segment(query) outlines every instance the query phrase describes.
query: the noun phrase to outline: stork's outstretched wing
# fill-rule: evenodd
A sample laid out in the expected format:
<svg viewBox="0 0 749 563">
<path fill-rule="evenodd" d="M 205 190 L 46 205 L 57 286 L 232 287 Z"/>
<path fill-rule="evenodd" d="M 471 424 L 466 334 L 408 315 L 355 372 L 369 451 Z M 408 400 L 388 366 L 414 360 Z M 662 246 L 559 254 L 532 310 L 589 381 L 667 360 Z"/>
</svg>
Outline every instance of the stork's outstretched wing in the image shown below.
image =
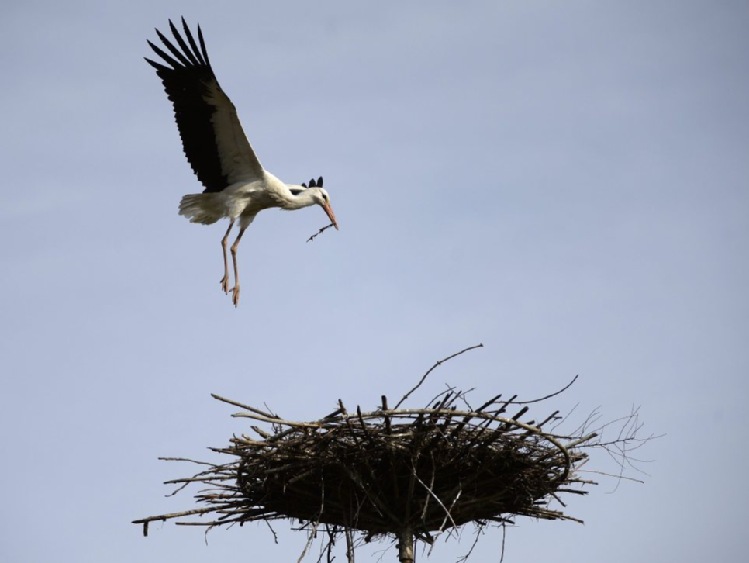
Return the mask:
<svg viewBox="0 0 749 563">
<path fill-rule="evenodd" d="M 233 104 L 220 87 L 211 67 L 201 30 L 198 25 L 198 46 L 183 17 L 182 18 L 185 40 L 170 19 L 169 24 L 177 46 L 156 29 L 158 36 L 169 53 L 148 41 L 151 48 L 162 59 L 163 63 L 145 59 L 154 68 L 161 79 L 168 97 L 173 103 L 175 116 L 185 153 L 192 168 L 205 188 L 204 192 L 218 192 L 238 181 L 249 181 L 263 177 L 263 169 L 243 131 Z"/>
</svg>

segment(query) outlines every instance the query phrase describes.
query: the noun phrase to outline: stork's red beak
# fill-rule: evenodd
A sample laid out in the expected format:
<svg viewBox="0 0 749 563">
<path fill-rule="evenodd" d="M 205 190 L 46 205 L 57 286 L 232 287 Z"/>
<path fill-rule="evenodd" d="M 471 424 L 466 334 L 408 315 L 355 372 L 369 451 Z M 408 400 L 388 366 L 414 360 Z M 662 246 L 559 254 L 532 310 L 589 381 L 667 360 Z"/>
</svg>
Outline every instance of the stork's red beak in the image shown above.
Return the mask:
<svg viewBox="0 0 749 563">
<path fill-rule="evenodd" d="M 333 211 L 329 203 L 326 203 L 322 206 L 334 227 L 338 230 L 339 228 Z"/>
</svg>

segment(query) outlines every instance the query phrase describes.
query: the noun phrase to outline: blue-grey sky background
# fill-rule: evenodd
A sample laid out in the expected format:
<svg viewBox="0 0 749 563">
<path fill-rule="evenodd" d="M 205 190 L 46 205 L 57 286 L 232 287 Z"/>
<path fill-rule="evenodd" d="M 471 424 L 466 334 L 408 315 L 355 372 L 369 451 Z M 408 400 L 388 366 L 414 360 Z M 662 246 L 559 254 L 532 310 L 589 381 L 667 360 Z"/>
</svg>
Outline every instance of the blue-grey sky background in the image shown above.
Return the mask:
<svg viewBox="0 0 749 563">
<path fill-rule="evenodd" d="M 505 561 L 743 561 L 747 551 L 745 486 L 749 345 L 749 9 L 747 2 L 299 2 L 28 2 L 5 3 L 0 10 L 2 204 L 0 208 L 0 354 L 2 358 L 0 560 L 7 562 L 295 561 L 307 538 L 278 523 L 279 546 L 264 525 L 213 531 L 206 547 L 201 530 L 154 524 L 146 540 L 131 519 L 192 507 L 189 494 L 166 498 L 165 480 L 189 474 L 193 468 L 156 461 L 163 454 L 216 460 L 207 450 L 247 428 L 211 391 L 250 404 L 267 404 L 287 418 L 305 420 L 331 412 L 339 398 L 349 405 L 376 408 L 381 393 L 398 398 L 437 360 L 478 341 L 486 345 L 436 370 L 412 404 L 420 404 L 449 384 L 475 389 L 476 401 L 500 392 L 534 399 L 581 375 L 572 390 L 533 412 L 576 407 L 581 416 L 598 406 L 605 418 L 616 418 L 639 404 L 646 431 L 667 435 L 644 449 L 646 484 L 604 482 L 586 497 L 569 499 L 568 511 L 586 525 L 520 520 L 508 533 Z M 169 105 L 154 71 L 143 62 L 153 30 L 182 15 L 203 27 L 213 66 L 264 166 L 289 183 L 323 175 L 342 229 L 304 241 L 327 222 L 321 209 L 261 213 L 241 243 L 242 303 L 236 311 L 219 288 L 223 225 L 192 226 L 175 212 L 181 195 L 202 191 L 182 153 Z M 472 544 L 469 530 L 461 541 L 437 544 L 431 561 L 453 561 Z M 500 531 L 483 536 L 473 561 L 499 561 Z M 359 559 L 374 562 L 388 543 L 361 550 Z M 606 457 L 593 458 L 591 468 L 611 469 Z"/>
</svg>

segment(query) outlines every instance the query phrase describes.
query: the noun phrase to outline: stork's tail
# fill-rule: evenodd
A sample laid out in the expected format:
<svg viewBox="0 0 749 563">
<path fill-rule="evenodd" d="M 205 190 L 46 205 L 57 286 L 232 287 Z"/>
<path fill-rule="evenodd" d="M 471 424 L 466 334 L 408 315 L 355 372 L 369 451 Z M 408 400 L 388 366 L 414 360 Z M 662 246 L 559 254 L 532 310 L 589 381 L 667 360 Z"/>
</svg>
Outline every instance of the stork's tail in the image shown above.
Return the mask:
<svg viewBox="0 0 749 563">
<path fill-rule="evenodd" d="M 226 215 L 221 199 L 215 193 L 203 193 L 201 194 L 192 194 L 183 196 L 179 206 L 179 215 L 187 217 L 192 223 L 213 224 Z"/>
</svg>

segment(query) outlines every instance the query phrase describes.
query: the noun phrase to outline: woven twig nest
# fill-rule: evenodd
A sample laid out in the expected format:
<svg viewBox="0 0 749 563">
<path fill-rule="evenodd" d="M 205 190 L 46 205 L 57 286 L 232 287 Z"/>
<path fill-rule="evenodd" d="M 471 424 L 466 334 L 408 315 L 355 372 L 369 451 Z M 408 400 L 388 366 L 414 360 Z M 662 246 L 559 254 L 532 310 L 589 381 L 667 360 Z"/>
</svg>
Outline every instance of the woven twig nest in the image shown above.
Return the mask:
<svg viewBox="0 0 749 563">
<path fill-rule="evenodd" d="M 579 520 L 549 506 L 554 500 L 564 507 L 560 494 L 585 494 L 583 487 L 594 482 L 580 478 L 577 469 L 588 459 L 584 448 L 599 445 L 596 432 L 584 432 L 585 424 L 570 436 L 552 431 L 561 418 L 556 411 L 539 421 L 528 420 L 528 403 L 539 402 L 558 393 L 526 403 L 497 396 L 477 408 L 470 408 L 463 393 L 449 389 L 420 409 L 399 408 L 410 392 L 392 409 L 383 395 L 378 410 L 349 412 L 339 400 L 337 411 L 312 422 L 294 422 L 265 411 L 215 395 L 216 399 L 243 409 L 233 416 L 251 419 L 253 435 L 234 435 L 226 448 L 211 448 L 232 458 L 225 464 L 205 464 L 208 468 L 192 477 L 170 481 L 183 487 L 195 482 L 204 486 L 195 496 L 200 508 L 135 520 L 147 529 L 149 521 L 176 519 L 178 524 L 212 527 L 258 520 L 296 519 L 315 531 L 319 525 L 327 525 L 328 534 L 345 533 L 349 543 L 351 530 L 359 530 L 367 541 L 378 534 L 398 537 L 401 561 L 413 561 L 413 538 L 431 542 L 434 534 L 472 522 L 482 526 L 492 523 L 504 524 L 521 515 L 550 520 Z M 627 417 L 628 431 L 616 441 L 624 444 L 635 439 L 636 425 Z"/>
<path fill-rule="evenodd" d="M 570 476 L 573 465 L 587 457 L 581 453 L 570 453 L 557 437 L 544 433 L 541 428 L 495 414 L 459 411 L 450 404 L 450 396 L 436 408 L 398 410 L 382 409 L 374 412 L 350 414 L 341 412 L 322 421 L 297 426 L 260 441 L 236 436 L 230 448 L 223 451 L 236 457 L 230 468 L 236 476 L 236 487 L 230 496 L 233 502 L 239 498 L 257 510 L 236 519 L 278 516 L 355 528 L 371 535 L 392 533 L 408 527 L 418 536 L 475 521 L 506 521 L 508 516 L 523 515 L 549 519 L 570 518 L 546 507 L 553 493 L 576 480 Z"/>
</svg>

